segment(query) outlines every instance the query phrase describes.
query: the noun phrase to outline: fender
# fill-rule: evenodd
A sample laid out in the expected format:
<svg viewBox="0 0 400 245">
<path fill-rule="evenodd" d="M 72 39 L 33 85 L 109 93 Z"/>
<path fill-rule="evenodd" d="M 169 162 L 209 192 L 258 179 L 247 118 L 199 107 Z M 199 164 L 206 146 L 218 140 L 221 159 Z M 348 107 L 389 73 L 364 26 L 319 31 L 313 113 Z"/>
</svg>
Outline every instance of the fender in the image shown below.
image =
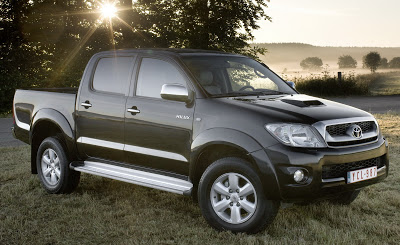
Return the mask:
<svg viewBox="0 0 400 245">
<path fill-rule="evenodd" d="M 202 132 L 196 137 L 192 143 L 191 149 L 190 166 L 190 176 L 194 176 L 194 172 L 196 168 L 196 162 L 200 154 L 205 147 L 212 145 L 226 145 L 233 146 L 248 153 L 253 160 L 262 176 L 260 176 L 263 182 L 267 195 L 272 198 L 279 198 L 280 194 L 279 187 L 275 170 L 269 158 L 261 145 L 252 137 L 242 132 L 233 129 L 221 128 L 214 128 Z"/>
<path fill-rule="evenodd" d="M 32 120 L 32 125 L 31 130 L 29 134 L 29 141 L 32 145 L 33 133 L 37 125 L 41 122 L 45 121 L 50 122 L 58 127 L 62 133 L 65 140 L 66 145 L 67 149 L 71 156 L 75 156 L 76 151 L 75 148 L 75 135 L 74 131 L 65 116 L 59 112 L 53 109 L 47 108 L 44 109 L 40 109 L 34 116 Z"/>
</svg>

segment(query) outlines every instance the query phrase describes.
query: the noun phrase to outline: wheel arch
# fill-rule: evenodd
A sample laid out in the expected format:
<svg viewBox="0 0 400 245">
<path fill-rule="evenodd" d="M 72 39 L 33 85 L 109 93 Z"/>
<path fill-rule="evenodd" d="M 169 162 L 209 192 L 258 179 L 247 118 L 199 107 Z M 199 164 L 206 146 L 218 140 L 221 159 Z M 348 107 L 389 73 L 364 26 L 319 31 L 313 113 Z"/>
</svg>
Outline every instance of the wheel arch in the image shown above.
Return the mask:
<svg viewBox="0 0 400 245">
<path fill-rule="evenodd" d="M 37 151 L 42 141 L 47 138 L 53 136 L 58 138 L 67 152 L 66 153 L 71 161 L 76 155 L 75 143 L 74 136 L 74 132 L 71 126 L 65 117 L 59 112 L 53 109 L 40 109 L 35 115 L 32 120 L 32 125 L 29 136 L 29 141 L 31 145 L 31 171 L 33 174 L 37 174 L 36 165 L 36 157 Z"/>
<path fill-rule="evenodd" d="M 255 139 L 246 134 L 235 130 L 218 128 L 205 131 L 196 137 L 192 144 L 192 153 L 190 159 L 190 164 L 189 177 L 193 184 L 194 196 L 196 196 L 197 188 L 200 178 L 208 166 L 218 159 L 226 157 L 238 157 L 243 159 L 250 163 L 259 175 L 260 173 L 260 178 L 264 181 L 263 176 L 269 176 L 268 180 L 265 183 L 272 187 L 275 193 L 278 187 L 275 170 L 262 147 Z M 260 159 L 261 156 L 267 159 Z"/>
</svg>

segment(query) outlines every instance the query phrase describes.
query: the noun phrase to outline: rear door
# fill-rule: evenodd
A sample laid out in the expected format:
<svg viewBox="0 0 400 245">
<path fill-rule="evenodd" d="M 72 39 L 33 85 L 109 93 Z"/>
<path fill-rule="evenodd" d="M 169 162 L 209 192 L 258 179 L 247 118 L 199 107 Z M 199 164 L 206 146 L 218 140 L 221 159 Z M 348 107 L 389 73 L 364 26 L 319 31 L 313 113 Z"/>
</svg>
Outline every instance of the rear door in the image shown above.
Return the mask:
<svg viewBox="0 0 400 245">
<path fill-rule="evenodd" d="M 124 133 L 125 107 L 134 65 L 135 56 L 109 56 L 102 57 L 97 60 L 89 82 L 82 86 L 78 100 L 77 123 L 77 137 L 78 149 L 81 155 L 115 161 L 123 161 Z"/>
<path fill-rule="evenodd" d="M 188 87 L 189 79 L 177 63 L 170 59 L 159 57 L 146 56 L 141 58 L 138 64 L 136 73 L 137 79 L 136 88 L 132 92 L 132 96 L 128 97 L 125 113 L 126 120 L 125 129 L 125 162 L 160 170 L 172 172 L 188 176 L 189 166 L 188 162 L 190 154 L 194 105 L 189 105 L 184 102 L 171 101 L 162 99 L 160 95 L 162 85 L 170 83 L 178 83 Z"/>
</svg>

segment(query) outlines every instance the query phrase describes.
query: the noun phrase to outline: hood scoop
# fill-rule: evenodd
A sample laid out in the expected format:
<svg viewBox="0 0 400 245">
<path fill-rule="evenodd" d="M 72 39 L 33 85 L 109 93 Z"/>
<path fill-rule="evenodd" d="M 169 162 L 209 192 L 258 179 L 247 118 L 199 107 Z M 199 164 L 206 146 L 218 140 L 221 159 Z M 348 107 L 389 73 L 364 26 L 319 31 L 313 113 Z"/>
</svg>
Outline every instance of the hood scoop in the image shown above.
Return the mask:
<svg viewBox="0 0 400 245">
<path fill-rule="evenodd" d="M 318 100 L 303 100 L 305 101 L 299 100 L 283 99 L 280 101 L 299 107 L 309 107 L 324 106 L 325 104 Z"/>
</svg>

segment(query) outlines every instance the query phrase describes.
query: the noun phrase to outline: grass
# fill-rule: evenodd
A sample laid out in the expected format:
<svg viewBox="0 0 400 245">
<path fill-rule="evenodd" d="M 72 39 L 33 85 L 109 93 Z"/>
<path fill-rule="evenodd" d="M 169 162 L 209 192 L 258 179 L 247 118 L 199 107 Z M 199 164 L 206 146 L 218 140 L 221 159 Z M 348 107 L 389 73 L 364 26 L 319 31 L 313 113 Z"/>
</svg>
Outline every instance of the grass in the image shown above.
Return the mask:
<svg viewBox="0 0 400 245">
<path fill-rule="evenodd" d="M 256 235 L 234 234 L 227 232 L 217 232 L 206 224 L 197 205 L 187 197 L 151 189 L 94 176 L 83 174 L 80 185 L 74 193 L 67 195 L 49 195 L 41 188 L 37 176 L 29 174 L 30 155 L 29 147 L 9 148 L 0 148 L 0 244 L 173 244 L 343 244 L 398 244 L 400 233 L 400 138 L 400 115 L 390 114 L 376 115 L 384 134 L 390 142 L 391 165 L 389 177 L 383 182 L 364 189 L 357 200 L 349 206 L 338 206 L 325 202 L 303 206 L 295 206 L 285 209 L 281 209 L 274 223 L 262 233 Z"/>
<path fill-rule="evenodd" d="M 374 95 L 387 95 L 400 94 L 400 72 L 389 72 L 387 73 L 379 73 L 375 76 L 371 75 L 370 76 L 374 78 L 370 80 L 370 81 L 369 85 L 371 94 Z M 362 75 L 359 77 L 363 77 L 366 75 Z"/>
</svg>

